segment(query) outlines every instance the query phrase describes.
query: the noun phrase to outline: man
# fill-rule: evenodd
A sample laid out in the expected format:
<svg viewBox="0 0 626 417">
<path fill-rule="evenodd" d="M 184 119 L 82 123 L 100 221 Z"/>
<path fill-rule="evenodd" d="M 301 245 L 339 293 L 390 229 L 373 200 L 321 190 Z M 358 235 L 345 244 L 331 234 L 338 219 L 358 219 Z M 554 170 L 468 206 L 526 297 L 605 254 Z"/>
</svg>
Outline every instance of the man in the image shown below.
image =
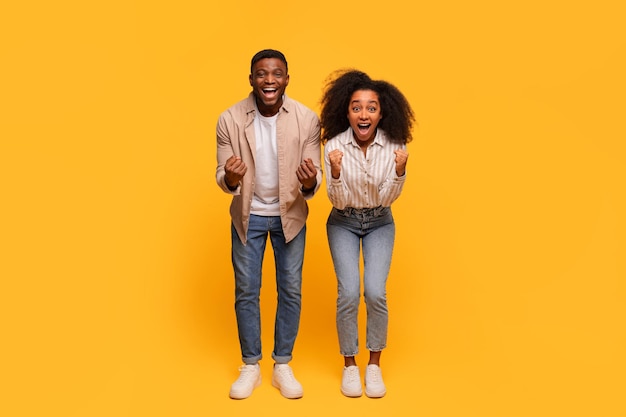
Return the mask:
<svg viewBox="0 0 626 417">
<path fill-rule="evenodd" d="M 268 49 L 259 52 L 252 57 L 249 79 L 252 90 L 249 96 L 221 114 L 217 126 L 217 160 L 216 181 L 223 191 L 234 196 L 230 208 L 231 220 L 232 260 L 235 278 L 235 309 L 243 363 L 239 377 L 231 386 L 230 397 L 236 399 L 247 398 L 262 381 L 258 361 L 262 359 L 259 298 L 263 257 L 268 235 L 274 252 L 278 298 L 272 356 L 274 363 L 272 383 L 286 398 L 300 398 L 304 394 L 289 365 L 300 321 L 302 270 L 308 209 L 306 201 L 314 195 L 320 186 L 322 174 L 320 163 L 320 128 L 318 116 L 310 109 L 286 96 L 285 90 L 289 82 L 288 65 L 285 57 L 280 51 Z"/>
</svg>

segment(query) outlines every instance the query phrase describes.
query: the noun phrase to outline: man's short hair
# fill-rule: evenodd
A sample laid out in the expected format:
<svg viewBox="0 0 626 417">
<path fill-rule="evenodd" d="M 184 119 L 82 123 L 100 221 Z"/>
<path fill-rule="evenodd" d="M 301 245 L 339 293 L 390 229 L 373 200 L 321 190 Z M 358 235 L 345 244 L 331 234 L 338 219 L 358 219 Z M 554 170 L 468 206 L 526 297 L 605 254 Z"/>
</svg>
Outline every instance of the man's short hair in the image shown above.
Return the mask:
<svg viewBox="0 0 626 417">
<path fill-rule="evenodd" d="M 253 57 L 251 61 L 251 74 L 255 63 L 262 59 L 271 58 L 276 58 L 282 61 L 285 65 L 285 66 L 288 73 L 288 66 L 287 61 L 283 53 L 277 50 L 271 49 L 265 49 L 256 53 Z"/>
</svg>

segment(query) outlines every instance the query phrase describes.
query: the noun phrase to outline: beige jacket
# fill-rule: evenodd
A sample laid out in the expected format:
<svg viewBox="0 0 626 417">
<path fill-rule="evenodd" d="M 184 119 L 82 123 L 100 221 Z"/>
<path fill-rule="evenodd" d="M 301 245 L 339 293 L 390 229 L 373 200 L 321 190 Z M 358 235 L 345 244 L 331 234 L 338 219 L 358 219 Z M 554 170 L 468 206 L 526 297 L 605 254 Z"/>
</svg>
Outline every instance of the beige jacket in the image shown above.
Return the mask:
<svg viewBox="0 0 626 417">
<path fill-rule="evenodd" d="M 322 176 L 320 160 L 321 149 L 320 144 L 320 128 L 319 119 L 315 113 L 301 103 L 284 96 L 284 102 L 278 115 L 276 128 L 279 175 L 279 200 L 281 220 L 284 234 L 287 242 L 293 239 L 300 231 L 305 224 L 308 213 L 307 199 L 311 198 L 320 187 Z M 253 122 L 256 110 L 252 92 L 248 97 L 229 108 L 220 115 L 217 125 L 217 158 L 216 181 L 223 191 L 233 195 L 230 212 L 233 223 L 241 241 L 246 244 L 251 205 L 255 186 L 255 131 Z M 247 166 L 247 171 L 241 182 L 235 191 L 229 190 L 224 179 L 225 175 L 224 166 L 226 162 L 233 155 L 238 155 Z M 296 175 L 299 164 L 306 158 L 311 158 L 317 170 L 317 184 L 315 190 L 304 195 L 301 190 L 301 185 Z"/>
</svg>

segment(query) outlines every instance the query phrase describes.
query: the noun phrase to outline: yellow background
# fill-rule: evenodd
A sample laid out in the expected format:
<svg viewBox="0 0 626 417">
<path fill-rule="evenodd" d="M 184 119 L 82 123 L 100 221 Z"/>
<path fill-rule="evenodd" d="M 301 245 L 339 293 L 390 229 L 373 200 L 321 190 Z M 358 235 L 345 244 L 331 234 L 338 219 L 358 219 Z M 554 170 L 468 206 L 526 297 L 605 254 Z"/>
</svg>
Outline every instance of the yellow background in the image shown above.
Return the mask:
<svg viewBox="0 0 626 417">
<path fill-rule="evenodd" d="M 626 416 L 626 302 L 626 127 L 626 51 L 625 8 L 622 1 L 369 1 L 263 2 L 241 1 L 59 1 L 6 2 L 0 8 L 0 256 L 1 296 L 0 414 L 10 416 L 364 415 L 589 417 Z M 410 99 L 420 123 L 409 149 L 408 182 L 394 209 L 398 232 L 389 284 L 390 334 L 382 364 L 389 394 L 381 400 L 343 398 L 339 391 L 341 365 L 334 325 L 335 282 L 323 225 L 330 207 L 323 189 L 310 204 L 301 329 L 292 365 L 306 392 L 303 400 L 287 401 L 270 384 L 274 291 L 272 262 L 266 262 L 263 295 L 264 382 L 247 401 L 228 400 L 228 390 L 241 363 L 234 318 L 228 208 L 230 199 L 215 186 L 215 123 L 220 112 L 248 94 L 249 60 L 255 52 L 266 47 L 281 49 L 288 57 L 291 78 L 287 93 L 317 111 L 324 79 L 333 70 L 350 65 L 396 84 Z"/>
</svg>

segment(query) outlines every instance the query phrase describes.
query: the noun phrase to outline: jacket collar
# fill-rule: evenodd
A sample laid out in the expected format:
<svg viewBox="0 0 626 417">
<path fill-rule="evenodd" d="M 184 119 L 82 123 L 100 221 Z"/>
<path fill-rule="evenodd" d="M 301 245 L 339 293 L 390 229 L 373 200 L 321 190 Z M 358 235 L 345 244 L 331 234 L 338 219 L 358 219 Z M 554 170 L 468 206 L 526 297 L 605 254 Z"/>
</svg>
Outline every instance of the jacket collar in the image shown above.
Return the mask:
<svg viewBox="0 0 626 417">
<path fill-rule="evenodd" d="M 252 115 L 253 118 L 256 113 L 257 109 L 254 94 L 255 93 L 251 92 L 246 100 L 245 108 L 246 114 Z M 293 108 L 294 104 L 293 100 L 289 98 L 285 93 L 283 96 L 283 103 L 280 109 L 289 113 Z"/>
</svg>

